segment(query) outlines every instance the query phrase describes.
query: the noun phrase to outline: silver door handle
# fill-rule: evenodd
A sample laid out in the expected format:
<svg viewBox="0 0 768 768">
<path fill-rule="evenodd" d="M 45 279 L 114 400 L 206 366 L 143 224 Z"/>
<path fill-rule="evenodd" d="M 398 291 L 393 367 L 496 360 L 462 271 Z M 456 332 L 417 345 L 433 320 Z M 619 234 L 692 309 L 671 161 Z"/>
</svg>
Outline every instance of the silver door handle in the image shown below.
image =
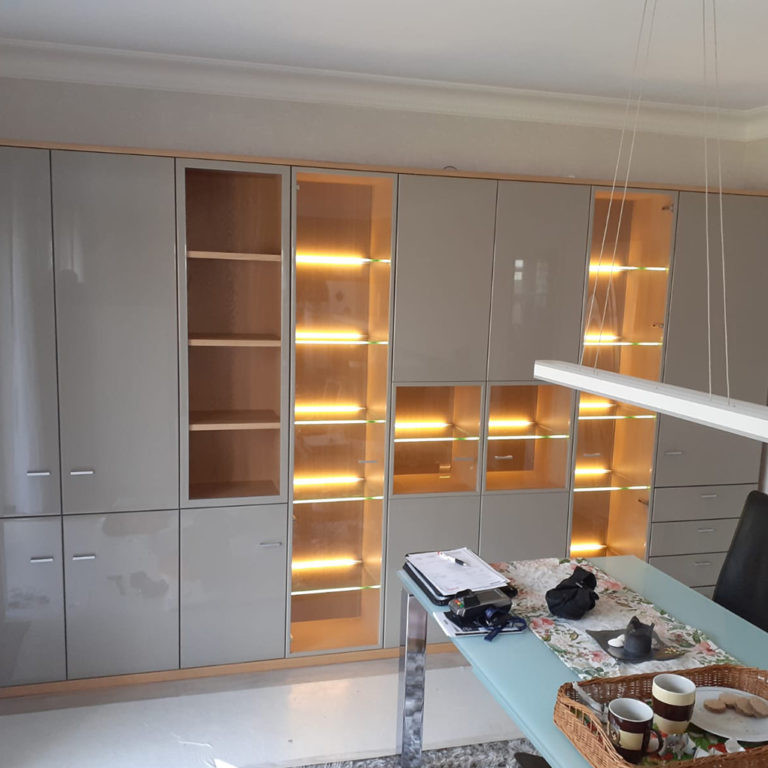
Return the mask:
<svg viewBox="0 0 768 768">
<path fill-rule="evenodd" d="M 692 564 L 696 567 L 702 567 L 711 566 L 713 562 L 709 561 L 697 561 L 699 562 L 695 562 Z"/>
<path fill-rule="evenodd" d="M 683 455 L 685 451 L 679 450 L 667 450 L 663 452 L 665 456 L 674 456 Z"/>
<path fill-rule="evenodd" d="M 699 528 L 698 530 L 697 528 L 697 533 L 711 533 L 715 532 L 716 528 Z"/>
<path fill-rule="evenodd" d="M 510 460 L 514 459 L 514 455 L 495 455 L 493 458 L 497 460 Z"/>
<path fill-rule="evenodd" d="M 708 499 L 717 498 L 719 494 L 713 493 L 711 494 L 701 494 L 700 497 L 702 499 Z"/>
<path fill-rule="evenodd" d="M 594 452 L 592 453 L 584 453 L 583 456 L 586 457 L 598 457 L 602 455 L 601 452 Z"/>
<path fill-rule="evenodd" d="M 77 554 L 72 557 L 73 562 L 74 561 L 96 560 L 96 554 Z"/>
<path fill-rule="evenodd" d="M 72 476 L 91 476 L 95 474 L 95 470 L 91 469 L 80 469 L 76 470 L 71 470 L 69 474 Z"/>
<path fill-rule="evenodd" d="M 54 558 L 51 556 L 43 556 L 39 557 L 30 557 L 30 563 L 36 564 L 41 563 L 47 563 L 54 562 Z"/>
<path fill-rule="evenodd" d="M 51 472 L 46 470 L 30 470 L 25 473 L 29 477 L 47 477 L 51 475 Z"/>
<path fill-rule="evenodd" d="M 259 548 L 278 548 L 283 546 L 283 541 L 265 541 L 258 544 Z"/>
<path fill-rule="evenodd" d="M 455 461 L 475 461 L 475 457 L 457 457 L 453 460 Z"/>
<path fill-rule="evenodd" d="M 363 464 L 367 464 L 378 463 L 378 460 L 372 460 L 374 459 L 369 460 L 362 459 L 358 460 L 358 463 Z"/>
</svg>

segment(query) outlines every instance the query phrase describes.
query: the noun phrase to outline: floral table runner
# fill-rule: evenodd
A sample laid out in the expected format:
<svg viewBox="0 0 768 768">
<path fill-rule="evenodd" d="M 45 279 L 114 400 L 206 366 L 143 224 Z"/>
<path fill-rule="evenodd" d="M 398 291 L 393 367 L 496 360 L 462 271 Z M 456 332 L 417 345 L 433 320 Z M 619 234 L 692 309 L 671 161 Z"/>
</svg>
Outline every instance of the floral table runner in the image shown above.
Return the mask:
<svg viewBox="0 0 768 768">
<path fill-rule="evenodd" d="M 717 646 L 701 631 L 680 622 L 665 611 L 583 559 L 563 560 L 551 558 L 493 564 L 518 590 L 514 611 L 528 620 L 531 630 L 551 648 L 580 678 L 611 677 L 697 667 L 715 664 L 740 664 L 735 658 Z M 651 661 L 635 664 L 621 662 L 600 648 L 596 640 L 587 634 L 587 630 L 610 630 L 624 628 L 632 616 L 636 616 L 644 623 L 653 623 L 661 641 L 687 652 L 675 660 L 671 667 L 669 661 Z M 546 606 L 545 592 L 572 574 L 577 564 L 595 574 L 599 599 L 594 608 L 577 621 L 554 618 Z"/>
</svg>

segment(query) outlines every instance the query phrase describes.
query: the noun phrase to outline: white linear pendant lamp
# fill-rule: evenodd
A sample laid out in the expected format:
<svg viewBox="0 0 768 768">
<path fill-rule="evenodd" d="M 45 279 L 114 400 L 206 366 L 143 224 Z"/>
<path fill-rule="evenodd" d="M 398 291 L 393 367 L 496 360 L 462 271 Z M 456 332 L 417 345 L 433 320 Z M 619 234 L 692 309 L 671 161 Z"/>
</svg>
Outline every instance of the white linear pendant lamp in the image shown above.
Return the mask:
<svg viewBox="0 0 768 768">
<path fill-rule="evenodd" d="M 534 378 L 612 399 L 745 437 L 768 443 L 768 406 L 723 397 L 681 387 L 647 380 L 566 362 L 541 360 L 534 363 Z"/>
</svg>

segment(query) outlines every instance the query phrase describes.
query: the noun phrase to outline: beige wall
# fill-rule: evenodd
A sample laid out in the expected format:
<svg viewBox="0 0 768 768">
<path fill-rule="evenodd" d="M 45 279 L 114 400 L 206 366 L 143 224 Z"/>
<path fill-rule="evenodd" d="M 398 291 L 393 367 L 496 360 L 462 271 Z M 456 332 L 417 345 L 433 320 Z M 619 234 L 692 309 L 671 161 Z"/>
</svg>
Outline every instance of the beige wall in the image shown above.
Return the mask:
<svg viewBox="0 0 768 768">
<path fill-rule="evenodd" d="M 449 165 L 464 170 L 608 179 L 613 176 L 619 137 L 616 130 L 301 103 L 126 88 L 0 78 L 0 139 L 59 142 L 242 154 L 351 163 L 365 163 L 439 169 Z M 703 183 L 702 139 L 647 133 L 637 137 L 631 181 L 697 185 Z M 727 187 L 768 188 L 768 140 L 751 147 L 741 142 L 722 142 L 724 181 Z"/>
</svg>

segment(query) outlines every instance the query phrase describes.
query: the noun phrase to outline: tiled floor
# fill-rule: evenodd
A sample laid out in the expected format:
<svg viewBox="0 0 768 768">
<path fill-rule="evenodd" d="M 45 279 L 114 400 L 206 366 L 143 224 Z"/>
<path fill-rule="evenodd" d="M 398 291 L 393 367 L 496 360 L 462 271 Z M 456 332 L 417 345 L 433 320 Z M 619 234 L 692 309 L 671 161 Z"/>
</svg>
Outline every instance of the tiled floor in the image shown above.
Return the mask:
<svg viewBox="0 0 768 768">
<path fill-rule="evenodd" d="M 4 768 L 263 768 L 390 754 L 395 752 L 397 679 L 397 659 L 200 680 L 127 687 L 86 693 L 0 700 L 0 765 Z M 517 737 L 521 733 L 456 654 L 439 654 L 429 657 L 425 711 L 425 748 L 431 748 Z"/>
</svg>

